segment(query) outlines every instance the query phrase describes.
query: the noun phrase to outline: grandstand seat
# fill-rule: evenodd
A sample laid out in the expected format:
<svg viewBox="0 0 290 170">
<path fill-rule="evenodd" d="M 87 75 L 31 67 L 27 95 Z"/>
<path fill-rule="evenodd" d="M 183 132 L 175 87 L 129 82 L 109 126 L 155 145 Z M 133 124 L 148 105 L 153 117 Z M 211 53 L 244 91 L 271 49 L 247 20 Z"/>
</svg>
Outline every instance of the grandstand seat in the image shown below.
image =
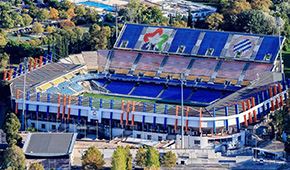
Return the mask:
<svg viewBox="0 0 290 170">
<path fill-rule="evenodd" d="M 267 71 L 271 71 L 272 65 L 273 64 L 268 64 L 254 63 L 250 63 L 250 65 L 245 74 L 244 80 L 253 80 L 257 79 L 257 74 L 262 74 L 262 73 Z"/>
<path fill-rule="evenodd" d="M 85 62 L 87 67 L 89 70 L 93 70 L 98 69 L 98 63 L 99 65 L 98 60 L 99 60 L 98 57 L 98 53 L 95 51 L 89 51 L 85 52 L 82 52 L 83 57 L 84 61 Z"/>
<path fill-rule="evenodd" d="M 221 97 L 221 93 L 223 92 L 220 91 L 212 90 L 198 89 L 200 90 L 196 90 L 198 91 L 194 93 L 193 94 L 190 98 L 189 100 L 194 101 L 202 102 L 206 103 L 210 103 L 217 99 Z"/>
<path fill-rule="evenodd" d="M 163 72 L 170 73 L 184 73 L 186 71 L 187 67 L 191 60 L 192 59 L 187 58 L 183 58 L 180 56 L 170 56 L 167 61 L 163 68 Z"/>
<path fill-rule="evenodd" d="M 61 88 L 68 86 L 70 83 L 70 81 L 65 81 L 59 84 L 58 85 L 58 86 L 56 87 Z"/>
<path fill-rule="evenodd" d="M 72 95 L 76 93 L 71 89 L 69 87 L 65 87 L 59 90 L 60 95 L 61 94 L 70 95 Z"/>
<path fill-rule="evenodd" d="M 207 31 L 200 46 L 199 50 L 197 54 L 200 55 L 205 55 L 208 49 L 210 48 L 214 49 L 212 56 L 220 56 L 221 52 L 225 45 L 228 37 L 229 35 L 229 33 L 221 32 Z"/>
<path fill-rule="evenodd" d="M 177 100 L 181 100 L 181 87 L 168 86 L 170 87 L 164 91 L 161 95 L 160 98 L 166 99 Z M 184 87 L 183 89 L 184 99 L 185 100 L 189 97 L 192 91 L 192 90 L 193 89 L 189 88 Z"/>
<path fill-rule="evenodd" d="M 164 57 L 164 55 L 155 54 L 147 53 L 143 53 L 142 58 L 141 56 L 140 60 L 137 65 L 136 70 L 140 70 L 153 71 L 157 71 L 159 68 Z"/>
<path fill-rule="evenodd" d="M 158 85 L 143 83 L 141 83 L 139 87 L 136 87 L 136 88 L 132 93 L 131 95 L 142 96 L 151 97 L 155 97 L 153 98 L 157 97 L 157 95 L 161 92 L 163 87 L 162 85 Z"/>
<path fill-rule="evenodd" d="M 103 71 L 104 68 L 106 63 L 107 57 L 109 53 L 109 50 L 98 50 L 98 67 L 99 71 Z"/>
<path fill-rule="evenodd" d="M 217 73 L 217 76 L 215 77 L 221 78 L 238 79 L 239 79 L 240 76 L 246 63 L 245 62 L 231 61 L 223 61 L 223 62 Z"/>
<path fill-rule="evenodd" d="M 80 85 L 77 83 L 73 83 L 69 85 L 71 86 L 70 87 L 76 91 L 79 92 L 84 90 L 84 88 Z"/>
<path fill-rule="evenodd" d="M 121 94 L 125 94 L 127 95 L 132 89 L 133 88 L 135 83 L 131 82 L 116 81 L 112 81 L 111 83 L 106 86 L 106 90 L 107 88 L 110 92 L 115 93 Z"/>
<path fill-rule="evenodd" d="M 56 87 L 51 87 L 47 89 L 46 92 L 47 93 L 54 93 L 58 91 L 58 88 Z"/>
<path fill-rule="evenodd" d="M 128 43 L 126 47 L 127 48 L 131 48 L 132 50 L 135 46 L 135 45 L 137 42 L 142 31 L 144 26 L 140 25 L 135 25 L 127 24 L 123 33 L 118 42 L 117 47 L 121 47 L 122 41 L 128 41 Z"/>
<path fill-rule="evenodd" d="M 110 67 L 111 68 L 118 68 L 127 69 L 131 69 L 132 66 L 138 54 L 137 52 L 129 52 L 125 51 L 115 50 L 114 52 L 114 56 L 111 62 Z"/>
<path fill-rule="evenodd" d="M 53 86 L 49 83 L 47 83 L 45 84 L 40 86 L 41 89 L 45 90 Z"/>
<path fill-rule="evenodd" d="M 278 51 L 276 50 L 279 49 L 279 38 L 270 36 L 265 36 L 261 44 L 258 52 L 255 58 L 255 60 L 264 60 L 266 54 L 268 53 L 272 54 L 272 55 L 269 61 L 272 62 L 273 62 L 275 58 Z M 281 42 L 283 41 L 282 39 Z"/>
<path fill-rule="evenodd" d="M 190 75 L 199 76 L 211 77 L 213 73 L 218 62 L 218 60 L 210 59 L 206 59 L 204 60 L 196 60 L 191 69 L 189 73 Z"/>
<path fill-rule="evenodd" d="M 65 80 L 62 78 L 58 78 L 52 81 L 53 83 L 53 84 L 57 85 Z"/>
<path fill-rule="evenodd" d="M 177 52 L 178 48 L 182 45 L 186 47 L 185 48 L 183 52 L 184 53 L 190 54 L 193 47 L 195 45 L 201 31 L 197 30 L 187 29 L 178 28 L 176 33 L 170 47 L 168 51 L 171 52 Z"/>
</svg>

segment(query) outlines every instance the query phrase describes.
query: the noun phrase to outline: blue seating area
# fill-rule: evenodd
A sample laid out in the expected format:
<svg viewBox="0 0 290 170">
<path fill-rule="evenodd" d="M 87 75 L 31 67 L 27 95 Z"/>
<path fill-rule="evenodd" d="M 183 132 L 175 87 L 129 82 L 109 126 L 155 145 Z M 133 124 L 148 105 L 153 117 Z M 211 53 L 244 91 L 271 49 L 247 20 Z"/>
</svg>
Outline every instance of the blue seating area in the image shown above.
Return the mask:
<svg viewBox="0 0 290 170">
<path fill-rule="evenodd" d="M 68 86 L 70 83 L 70 81 L 66 81 L 59 83 L 57 87 L 60 88 L 62 88 Z"/>
<path fill-rule="evenodd" d="M 181 100 L 181 87 L 177 87 L 171 86 L 169 88 L 164 91 L 160 97 L 161 98 L 168 99 L 177 100 Z M 184 100 L 185 100 L 189 97 L 192 92 L 192 89 L 190 88 L 184 88 L 183 90 Z"/>
<path fill-rule="evenodd" d="M 135 45 L 137 42 L 142 31 L 144 26 L 142 25 L 137 25 L 127 24 L 125 30 L 122 35 L 118 43 L 117 47 L 121 47 L 122 40 L 123 41 L 128 41 L 127 48 L 132 48 L 132 50 L 135 46 Z"/>
<path fill-rule="evenodd" d="M 134 86 L 135 83 L 133 82 L 128 82 L 116 81 L 112 81 L 111 83 L 107 85 L 106 90 L 107 88 L 110 92 L 115 93 L 122 94 L 126 94 L 126 95 L 131 91 Z"/>
<path fill-rule="evenodd" d="M 197 92 L 193 93 L 193 94 L 189 100 L 194 101 L 202 102 L 206 103 L 210 103 L 217 99 L 221 97 L 221 95 L 222 91 L 209 90 L 199 89 Z"/>
<path fill-rule="evenodd" d="M 197 30 L 183 29 L 179 28 L 181 29 L 178 29 L 173 40 L 169 50 L 167 51 L 172 52 L 176 52 L 181 45 L 185 46 L 184 54 L 185 53 L 190 54 L 193 47 L 195 45 L 201 31 Z"/>
<path fill-rule="evenodd" d="M 131 95 L 141 96 L 154 97 L 154 98 L 158 96 L 157 95 L 162 91 L 163 86 L 161 85 L 147 84 L 143 83 L 133 91 Z"/>
<path fill-rule="evenodd" d="M 213 32 L 207 31 L 200 46 L 200 48 L 197 54 L 200 55 L 205 55 L 208 48 L 212 48 L 214 49 L 213 56 L 220 56 L 222 49 L 223 49 L 229 35 L 229 33 Z"/>
<path fill-rule="evenodd" d="M 100 80 L 95 81 L 97 80 L 92 80 L 92 81 L 102 87 L 105 85 L 106 81 L 105 79 L 98 79 Z"/>
<path fill-rule="evenodd" d="M 46 92 L 47 93 L 54 93 L 58 91 L 58 88 L 56 87 L 51 87 L 47 89 Z"/>
<path fill-rule="evenodd" d="M 278 52 L 279 48 L 279 38 L 275 36 L 258 35 L 241 33 L 214 31 L 205 30 L 191 29 L 168 27 L 152 26 L 133 24 L 126 24 L 126 25 L 117 43 L 116 47 L 122 48 L 122 41 L 128 41 L 126 48 L 137 50 L 135 47 L 143 49 L 143 47 L 139 47 L 140 43 L 144 45 L 144 43 L 148 44 L 153 43 L 158 43 L 156 39 L 148 40 L 148 37 L 147 38 L 146 43 L 143 37 L 146 34 L 151 34 L 149 37 L 154 36 L 159 36 L 166 35 L 174 38 L 172 39 L 168 38 L 166 44 L 170 44 L 167 49 L 162 49 L 162 52 L 167 52 L 175 54 L 180 46 L 185 46 L 183 53 L 186 54 L 190 54 L 198 41 L 197 41 L 201 32 L 205 32 L 205 34 L 200 45 L 198 49 L 197 55 L 204 56 L 209 48 L 212 48 L 213 50 L 212 56 L 220 57 L 221 55 L 222 49 L 224 49 L 229 36 L 235 37 L 229 41 L 230 45 L 237 45 L 238 43 L 245 42 L 242 40 L 248 40 L 255 44 L 251 44 L 256 46 L 259 38 L 263 38 L 262 44 L 260 45 L 259 50 L 255 58 L 256 61 L 264 61 L 264 58 L 267 53 L 271 54 L 270 62 L 273 62 Z M 227 54 L 232 58 L 237 57 L 233 54 Z M 249 46 L 243 49 L 244 50 L 248 49 L 254 46 Z M 157 32 L 157 28 L 158 28 L 162 28 Z M 281 37 L 282 41 L 284 40 L 284 37 Z M 145 49 L 144 50 L 148 49 L 148 45 Z M 154 48 L 158 51 L 160 49 Z M 243 45 L 249 45 L 248 43 Z"/>
<path fill-rule="evenodd" d="M 68 87 L 64 88 L 63 88 L 59 90 L 60 95 L 61 94 L 70 95 L 72 95 L 76 93 L 71 89 Z"/>
<path fill-rule="evenodd" d="M 70 84 L 70 87 L 74 89 L 74 90 L 79 92 L 84 90 L 84 88 L 78 84 L 77 83 L 74 83 Z"/>
<path fill-rule="evenodd" d="M 256 56 L 255 60 L 263 60 L 266 54 L 268 53 L 272 54 L 272 55 L 269 61 L 273 62 L 279 49 L 279 39 L 277 37 L 273 37 L 267 36 L 268 37 L 264 37 L 263 41 Z M 281 43 L 283 40 L 282 38 Z"/>
</svg>

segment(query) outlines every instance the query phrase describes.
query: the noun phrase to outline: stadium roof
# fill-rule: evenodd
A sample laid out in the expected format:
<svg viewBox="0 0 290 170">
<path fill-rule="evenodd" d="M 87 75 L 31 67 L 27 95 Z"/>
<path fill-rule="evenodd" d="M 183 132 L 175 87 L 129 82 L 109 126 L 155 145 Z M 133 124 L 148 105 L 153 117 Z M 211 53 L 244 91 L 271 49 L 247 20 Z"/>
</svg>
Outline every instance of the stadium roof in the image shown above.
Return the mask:
<svg viewBox="0 0 290 170">
<path fill-rule="evenodd" d="M 142 51 L 158 52 L 176 54 L 184 55 L 209 57 L 229 58 L 237 60 L 241 60 L 261 62 L 268 62 L 273 63 L 277 56 L 279 49 L 279 39 L 277 36 L 259 35 L 242 33 L 226 32 L 205 30 L 195 29 L 153 26 L 134 24 L 127 24 L 122 28 L 121 34 L 116 42 L 114 47 L 120 49 L 124 49 Z M 281 37 L 282 44 L 285 37 Z"/>
<path fill-rule="evenodd" d="M 24 154 L 28 156 L 46 157 L 50 157 L 63 156 L 71 154 L 73 150 L 77 135 L 76 133 L 29 133 L 25 141 L 25 143 L 23 149 Z"/>
</svg>

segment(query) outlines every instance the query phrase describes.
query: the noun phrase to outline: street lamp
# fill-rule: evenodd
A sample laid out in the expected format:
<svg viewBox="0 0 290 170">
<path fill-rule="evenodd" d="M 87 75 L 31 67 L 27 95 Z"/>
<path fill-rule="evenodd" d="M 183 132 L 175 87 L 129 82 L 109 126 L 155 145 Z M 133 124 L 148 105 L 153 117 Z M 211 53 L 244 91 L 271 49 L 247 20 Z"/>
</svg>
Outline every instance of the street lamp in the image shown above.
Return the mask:
<svg viewBox="0 0 290 170">
<path fill-rule="evenodd" d="M 96 139 L 98 139 L 98 120 L 96 120 Z"/>
</svg>

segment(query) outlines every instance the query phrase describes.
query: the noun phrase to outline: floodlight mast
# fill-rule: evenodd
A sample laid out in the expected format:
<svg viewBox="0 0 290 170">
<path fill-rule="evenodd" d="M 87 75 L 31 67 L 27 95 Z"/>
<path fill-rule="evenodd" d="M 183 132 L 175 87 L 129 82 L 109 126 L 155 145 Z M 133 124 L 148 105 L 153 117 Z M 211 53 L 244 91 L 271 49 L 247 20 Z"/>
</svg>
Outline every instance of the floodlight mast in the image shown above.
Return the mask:
<svg viewBox="0 0 290 170">
<path fill-rule="evenodd" d="M 22 102 L 23 100 L 22 113 L 22 128 L 25 132 L 26 128 L 26 121 L 25 108 L 25 104 L 26 98 L 25 100 L 26 86 L 26 68 L 28 60 L 28 59 L 26 56 L 24 59 L 24 71 L 23 75 L 24 79 L 23 90 L 23 97 Z M 22 71 L 21 69 L 20 72 Z"/>
<path fill-rule="evenodd" d="M 181 86 L 181 149 L 184 149 L 184 113 L 183 98 L 183 90 L 184 78 L 184 74 L 182 73 L 180 74 Z"/>
<path fill-rule="evenodd" d="M 282 52 L 281 42 L 281 38 L 280 29 L 282 25 L 281 20 L 281 18 L 280 17 L 276 17 L 276 25 L 278 26 L 278 30 L 279 44 L 279 50 L 280 64 L 280 70 L 282 74 L 284 73 L 283 68 Z"/>
</svg>

